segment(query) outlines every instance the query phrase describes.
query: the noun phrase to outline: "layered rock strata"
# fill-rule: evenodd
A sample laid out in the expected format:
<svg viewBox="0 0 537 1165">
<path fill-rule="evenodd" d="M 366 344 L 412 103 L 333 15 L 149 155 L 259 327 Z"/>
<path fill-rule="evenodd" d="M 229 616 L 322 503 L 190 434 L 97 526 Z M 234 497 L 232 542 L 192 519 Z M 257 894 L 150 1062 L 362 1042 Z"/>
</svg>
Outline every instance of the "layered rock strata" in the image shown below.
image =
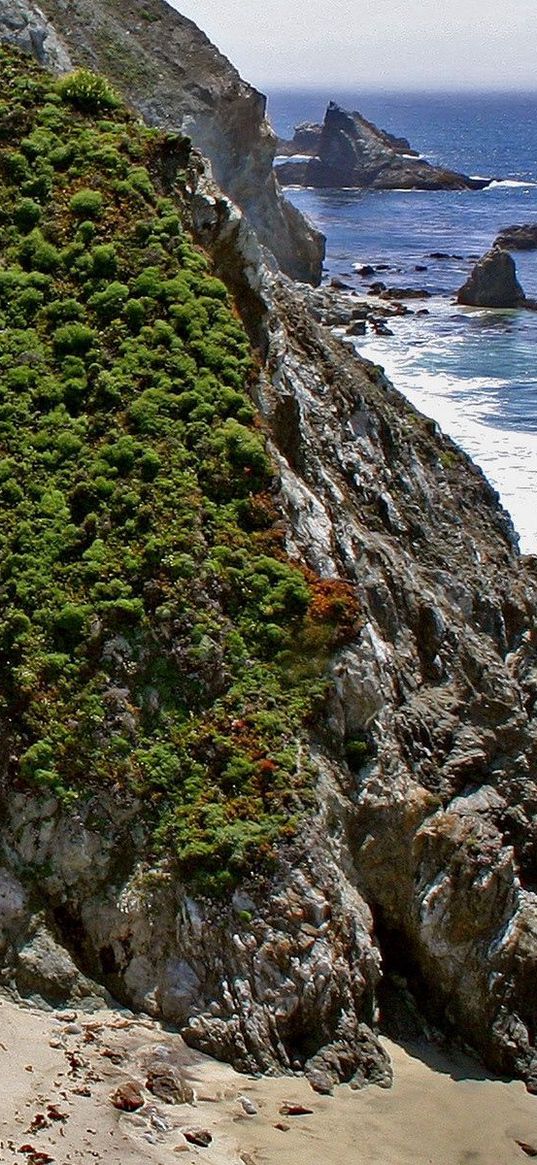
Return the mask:
<svg viewBox="0 0 537 1165">
<path fill-rule="evenodd" d="M 405 139 L 399 139 L 379 129 L 356 112 L 350 114 L 331 101 L 327 109 L 323 126 L 298 127 L 298 136 L 287 149 L 296 148 L 297 153 L 312 153 L 311 157 L 283 162 L 277 167 L 278 179 L 285 184 L 294 184 L 324 188 L 354 187 L 358 188 L 448 190 L 481 189 L 489 185 L 489 180 L 472 178 L 445 168 L 433 166 L 417 156 Z M 280 150 L 288 151 L 280 144 Z"/>
<path fill-rule="evenodd" d="M 210 160 L 215 178 L 223 190 L 242 208 L 262 244 L 271 252 L 282 269 L 295 279 L 319 283 L 324 252 L 324 237 L 282 195 L 272 167 L 277 140 L 265 116 L 266 99 L 245 81 L 196 25 L 161 0 L 45 0 L 39 7 L 30 0 L 0 0 L 0 38 L 33 53 L 41 63 L 63 72 L 80 63 L 108 75 L 129 103 L 150 123 L 184 131 Z"/>
</svg>

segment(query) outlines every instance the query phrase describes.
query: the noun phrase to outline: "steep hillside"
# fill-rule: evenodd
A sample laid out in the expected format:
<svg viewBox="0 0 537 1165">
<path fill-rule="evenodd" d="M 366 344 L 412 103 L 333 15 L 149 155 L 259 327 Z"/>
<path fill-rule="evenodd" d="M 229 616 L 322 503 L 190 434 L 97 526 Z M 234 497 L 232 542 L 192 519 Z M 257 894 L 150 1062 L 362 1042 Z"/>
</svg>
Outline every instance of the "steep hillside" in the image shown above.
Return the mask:
<svg viewBox="0 0 537 1165">
<path fill-rule="evenodd" d="M 247 83 L 197 26 L 162 0 L 44 0 L 38 7 L 32 0 L 0 0 L 0 38 L 33 53 L 40 62 L 61 71 L 75 65 L 86 65 L 109 76 L 123 96 L 150 123 L 186 133 L 210 160 L 217 183 L 244 211 L 263 245 L 273 253 L 282 269 L 293 278 L 318 283 L 324 251 L 324 238 L 282 195 L 272 169 L 277 140 L 265 118 L 266 98 Z"/>
<path fill-rule="evenodd" d="M 432 1020 L 477 1047 L 490 1065 L 537 1085 L 535 973 L 537 923 L 535 561 L 519 559 L 513 527 L 483 475 L 435 426 L 413 410 L 375 367 L 356 358 L 310 316 L 311 298 L 268 270 L 236 211 L 209 179 L 202 161 L 181 137 L 145 127 L 120 104 L 108 82 L 84 71 L 59 81 L 16 52 L 2 50 L 0 79 L 0 442 L 0 686 L 2 716 L 0 937 L 3 983 L 52 1003 L 106 994 L 175 1024 L 190 1043 L 247 1070 L 303 1070 L 322 1092 L 339 1080 L 390 1082 L 390 1066 L 374 1031 L 379 1001 L 385 1021 L 395 1020 L 382 969 L 406 978 Z M 260 347 L 252 349 L 236 304 Z M 234 301 L 215 269 L 239 292 Z"/>
</svg>

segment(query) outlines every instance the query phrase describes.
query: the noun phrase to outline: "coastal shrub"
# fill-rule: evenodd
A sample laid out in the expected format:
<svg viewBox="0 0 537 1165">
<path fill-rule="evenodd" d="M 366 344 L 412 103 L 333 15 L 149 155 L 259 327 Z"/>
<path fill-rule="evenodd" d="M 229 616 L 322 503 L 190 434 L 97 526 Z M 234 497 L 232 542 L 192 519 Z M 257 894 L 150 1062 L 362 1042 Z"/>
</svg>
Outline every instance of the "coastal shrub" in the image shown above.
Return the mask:
<svg viewBox="0 0 537 1165">
<path fill-rule="evenodd" d="M 80 68 L 59 81 L 57 85 L 57 91 L 62 100 L 85 112 L 98 113 L 104 110 L 113 110 L 119 107 L 120 103 L 119 98 L 110 84 L 105 78 L 94 73 L 88 69 Z"/>
<path fill-rule="evenodd" d="M 103 208 L 103 196 L 99 191 L 90 189 L 82 189 L 72 196 L 69 203 L 70 210 L 76 217 L 85 220 L 99 217 Z"/>
<path fill-rule="evenodd" d="M 59 355 L 78 355 L 86 353 L 91 347 L 96 337 L 95 332 L 91 328 L 84 324 L 80 323 L 70 323 L 57 328 L 52 337 L 55 351 Z"/>
<path fill-rule="evenodd" d="M 88 244 L 94 239 L 96 232 L 96 225 L 90 220 L 84 220 L 79 225 L 77 233 L 77 238 L 84 244 Z"/>
<path fill-rule="evenodd" d="M 19 787 L 41 785 L 65 804 L 106 795 L 127 804 L 137 798 L 143 860 L 166 859 L 202 893 L 228 893 L 242 873 L 264 875 L 312 799 L 312 772 L 307 760 L 307 724 L 320 706 L 328 648 L 343 641 L 353 608 L 347 594 L 332 594 L 286 559 L 273 492 L 273 468 L 248 391 L 256 363 L 229 293 L 188 233 L 190 202 L 186 171 L 177 173 L 172 197 L 163 178 L 170 143 L 165 135 L 140 123 L 92 78 L 52 82 L 32 60 L 4 46 L 0 48 L 0 169 L 3 197 L 0 250 L 0 689 L 11 771 Z M 9 111 L 21 107 L 6 138 L 1 130 Z"/>
<path fill-rule="evenodd" d="M 61 257 L 57 248 L 51 243 L 45 240 L 39 228 L 34 228 L 26 237 L 19 249 L 19 255 L 21 263 L 26 269 L 46 273 L 55 273 L 61 265 Z"/>
<path fill-rule="evenodd" d="M 93 276 L 97 279 L 111 278 L 116 274 L 117 268 L 117 255 L 113 244 L 102 244 L 94 248 L 91 253 L 91 264 Z"/>
<path fill-rule="evenodd" d="M 129 296 L 129 290 L 128 286 L 117 281 L 110 282 L 105 290 L 94 294 L 89 301 L 89 305 L 93 310 L 101 323 L 108 323 L 121 314 Z"/>
<path fill-rule="evenodd" d="M 30 198 L 24 198 L 15 206 L 14 220 L 18 228 L 25 233 L 31 231 L 39 222 L 41 218 L 41 208 L 37 202 Z"/>
</svg>

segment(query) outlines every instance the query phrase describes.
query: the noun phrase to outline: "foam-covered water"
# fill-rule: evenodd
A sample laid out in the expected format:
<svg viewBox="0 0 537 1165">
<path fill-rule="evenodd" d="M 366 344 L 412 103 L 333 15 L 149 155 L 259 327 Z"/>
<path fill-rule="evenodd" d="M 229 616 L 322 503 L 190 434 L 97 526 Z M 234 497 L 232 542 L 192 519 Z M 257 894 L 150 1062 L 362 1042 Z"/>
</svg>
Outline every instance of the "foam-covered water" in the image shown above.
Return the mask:
<svg viewBox="0 0 537 1165">
<path fill-rule="evenodd" d="M 537 553 L 537 313 L 479 311 L 457 307 L 454 296 L 478 256 L 488 249 L 500 229 L 513 223 L 537 221 L 537 95 L 418 96 L 414 95 L 299 94 L 273 95 L 268 107 L 280 133 L 287 134 L 298 121 L 319 119 L 330 95 L 348 108 L 355 108 L 384 128 L 405 135 L 427 158 L 475 175 L 496 177 L 491 187 L 483 191 L 443 192 L 389 191 L 385 192 L 289 190 L 289 198 L 323 228 L 327 238 L 327 277 L 336 273 L 355 288 L 366 290 L 371 280 L 361 280 L 355 269 L 365 263 L 390 268 L 373 276 L 392 286 L 410 286 L 427 290 L 431 298 L 408 302 L 414 313 L 425 307 L 430 315 L 411 315 L 389 321 L 394 337 L 368 336 L 358 342 L 364 355 L 385 367 L 387 374 L 416 407 L 434 418 L 482 467 L 511 513 L 525 552 Z M 516 254 L 519 277 L 528 295 L 537 297 L 537 251 Z"/>
</svg>

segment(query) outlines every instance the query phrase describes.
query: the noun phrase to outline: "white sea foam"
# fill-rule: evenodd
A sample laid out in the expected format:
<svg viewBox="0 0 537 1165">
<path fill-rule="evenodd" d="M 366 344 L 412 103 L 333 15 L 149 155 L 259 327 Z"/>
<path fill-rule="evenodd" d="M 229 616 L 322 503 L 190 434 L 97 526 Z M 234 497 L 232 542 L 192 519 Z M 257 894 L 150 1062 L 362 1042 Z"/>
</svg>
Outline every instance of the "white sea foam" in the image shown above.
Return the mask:
<svg viewBox="0 0 537 1165">
<path fill-rule="evenodd" d="M 274 165 L 278 166 L 288 162 L 297 163 L 306 163 L 312 160 L 312 155 L 296 154 L 291 155 L 277 155 L 274 159 Z"/>
<path fill-rule="evenodd" d="M 515 188 L 536 187 L 537 183 L 529 180 L 524 180 L 506 179 L 504 180 L 493 180 L 486 189 L 492 190 L 503 187 L 506 188 Z"/>
<path fill-rule="evenodd" d="M 445 372 L 430 372 L 415 367 L 413 354 L 395 350 L 375 338 L 359 347 L 363 355 L 384 367 L 387 375 L 416 408 L 436 421 L 444 432 L 459 444 L 481 468 L 500 495 L 502 504 L 509 511 L 520 537 L 520 550 L 525 553 L 537 553 L 537 433 L 517 431 L 493 426 L 490 389 L 501 386 L 504 381 L 475 377 L 462 380 Z M 471 394 L 471 416 L 467 405 L 461 402 Z"/>
</svg>

